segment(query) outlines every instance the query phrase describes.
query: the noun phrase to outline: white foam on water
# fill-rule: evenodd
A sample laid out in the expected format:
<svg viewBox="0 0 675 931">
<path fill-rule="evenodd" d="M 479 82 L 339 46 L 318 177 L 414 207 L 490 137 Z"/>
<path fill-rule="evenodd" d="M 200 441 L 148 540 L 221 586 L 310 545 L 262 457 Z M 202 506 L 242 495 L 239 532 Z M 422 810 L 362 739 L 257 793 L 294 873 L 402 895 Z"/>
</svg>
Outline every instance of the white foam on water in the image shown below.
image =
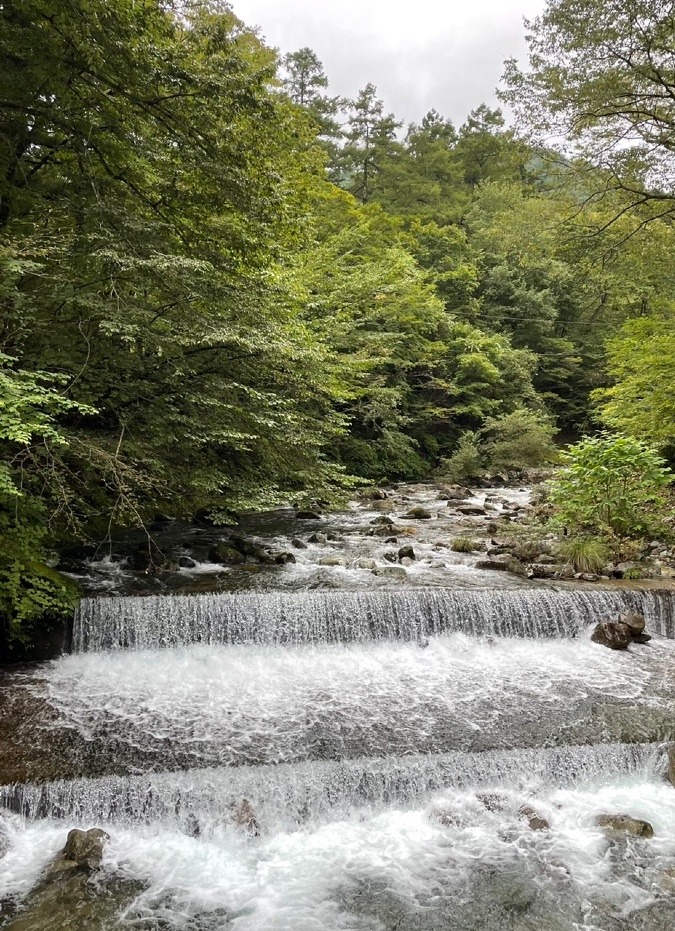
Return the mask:
<svg viewBox="0 0 675 931">
<path fill-rule="evenodd" d="M 236 828 L 206 825 L 200 837 L 187 837 L 164 823 L 127 828 L 105 825 L 112 836 L 105 855 L 105 868 L 148 885 L 120 925 L 131 929 L 152 916 L 164 918 L 169 928 L 192 929 L 223 927 L 226 915 L 234 931 L 319 931 L 397 927 L 396 923 L 378 925 L 372 913 L 361 914 L 370 893 L 385 918 L 392 901 L 399 918 L 405 914 L 457 911 L 457 929 L 469 927 L 462 922 L 462 903 L 503 875 L 507 883 L 534 882 L 538 897 L 529 907 L 544 916 L 538 926 L 544 928 L 546 911 L 562 917 L 600 907 L 615 918 L 627 917 L 662 896 L 659 875 L 675 859 L 675 793 L 670 786 L 633 777 L 561 791 L 539 784 L 523 792 L 494 787 L 501 810 L 491 812 L 472 791 L 447 790 L 416 808 L 397 808 L 326 824 L 315 824 L 258 838 L 243 836 Z M 70 824 L 46 822 L 24 824 L 13 818 L 13 842 L 4 862 L 2 894 L 22 894 L 62 842 Z M 593 823 L 599 814 L 622 812 L 648 820 L 656 832 L 651 840 L 630 839 L 618 844 Z M 550 822 L 551 830 L 532 832 L 517 808 L 527 803 Z M 476 928 L 482 927 L 480 896 L 472 905 Z M 418 926 L 429 930 L 438 926 L 432 922 Z M 221 923 L 208 923 L 215 913 Z"/>
<path fill-rule="evenodd" d="M 675 641 L 658 640 L 619 654 L 591 643 L 587 634 L 575 640 L 474 639 L 461 634 L 430 637 L 424 645 L 397 641 L 290 647 L 246 645 L 214 646 L 191 645 L 168 650 L 88 653 L 65 656 L 42 668 L 31 687 L 60 712 L 59 727 L 73 727 L 89 740 L 114 737 L 116 741 L 149 752 L 187 754 L 182 765 L 291 762 L 300 759 L 435 751 L 542 744 L 565 728 L 593 726 L 586 713 L 593 701 L 595 729 L 585 733 L 608 740 L 599 707 L 623 708 L 628 715 L 638 700 L 675 711 Z"/>
</svg>

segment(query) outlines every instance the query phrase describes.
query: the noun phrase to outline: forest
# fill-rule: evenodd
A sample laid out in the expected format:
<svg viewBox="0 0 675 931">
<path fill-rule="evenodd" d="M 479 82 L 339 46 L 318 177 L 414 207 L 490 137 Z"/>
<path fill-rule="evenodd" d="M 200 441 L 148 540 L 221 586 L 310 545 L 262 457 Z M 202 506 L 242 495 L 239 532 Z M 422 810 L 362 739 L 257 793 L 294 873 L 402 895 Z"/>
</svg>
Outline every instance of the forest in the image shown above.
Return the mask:
<svg viewBox="0 0 675 931">
<path fill-rule="evenodd" d="M 675 228 L 675 15 L 659 0 L 550 0 L 543 15 L 527 25 L 530 63 L 507 62 L 500 91 L 504 110 L 481 104 L 458 127 L 434 109 L 409 126 L 387 111 L 371 82 L 351 101 L 334 96 L 320 60 L 312 49 L 277 52 L 217 0 L 173 4 L 156 0 L 6 0 L 0 9 L 0 617 L 16 635 L 44 616 L 70 610 L 75 592 L 55 568 L 58 548 L 76 541 L 102 542 L 126 526 L 142 526 L 158 513 L 187 519 L 199 511 L 224 524 L 240 511 L 293 503 L 336 505 L 358 485 L 543 466 L 555 460 L 559 447 L 588 435 L 619 436 L 671 464 L 675 458 Z"/>
</svg>

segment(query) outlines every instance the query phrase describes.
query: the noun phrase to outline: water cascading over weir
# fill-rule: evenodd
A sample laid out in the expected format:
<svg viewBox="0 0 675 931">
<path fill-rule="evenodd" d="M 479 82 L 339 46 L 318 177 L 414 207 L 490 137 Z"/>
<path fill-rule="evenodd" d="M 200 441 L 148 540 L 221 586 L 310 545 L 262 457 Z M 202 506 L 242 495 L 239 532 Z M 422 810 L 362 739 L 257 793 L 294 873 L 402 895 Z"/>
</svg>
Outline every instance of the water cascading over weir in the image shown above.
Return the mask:
<svg viewBox="0 0 675 931">
<path fill-rule="evenodd" d="M 76 611 L 70 654 L 14 678 L 17 707 L 25 709 L 21 748 L 6 766 L 0 797 L 8 832 L 16 842 L 3 859 L 9 873 L 4 894 L 20 894 L 62 843 L 64 826 L 103 827 L 111 836 L 107 870 L 135 878 L 144 891 L 122 909 L 111 927 L 191 929 L 358 931 L 528 931 L 534 927 L 568 931 L 582 927 L 631 929 L 621 916 L 643 908 L 645 931 L 660 931 L 663 886 L 658 878 L 675 858 L 675 788 L 664 781 L 665 743 L 675 735 L 675 601 L 671 592 L 607 589 L 464 591 L 413 588 L 367 592 L 330 591 L 86 598 Z M 607 840 L 594 821 L 599 814 L 616 811 L 651 821 L 656 835 L 648 862 L 638 839 L 607 866 Z M 590 643 L 590 627 L 623 611 L 641 612 L 654 640 L 622 655 Z M 531 815 L 546 827 L 533 831 Z"/>
</svg>

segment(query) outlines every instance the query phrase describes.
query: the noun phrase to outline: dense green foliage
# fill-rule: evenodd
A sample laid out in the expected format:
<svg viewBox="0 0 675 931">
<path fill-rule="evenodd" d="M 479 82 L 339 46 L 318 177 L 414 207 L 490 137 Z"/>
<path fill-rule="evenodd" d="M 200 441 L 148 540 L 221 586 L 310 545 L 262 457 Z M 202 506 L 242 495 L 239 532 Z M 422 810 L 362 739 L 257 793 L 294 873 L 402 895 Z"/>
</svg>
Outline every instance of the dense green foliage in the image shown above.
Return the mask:
<svg viewBox="0 0 675 931">
<path fill-rule="evenodd" d="M 70 605 L 71 593 L 48 566 L 52 551 L 65 541 L 106 538 L 123 524 L 141 525 L 157 511 L 183 517 L 205 508 L 218 520 L 244 508 L 302 499 L 337 500 L 354 481 L 444 476 L 455 479 L 552 462 L 556 432 L 576 436 L 593 426 L 597 404 L 605 423 L 672 453 L 675 431 L 668 391 L 672 380 L 675 235 L 669 217 L 670 110 L 663 104 L 633 124 L 617 103 L 667 80 L 659 43 L 669 39 L 668 22 L 653 3 L 554 0 L 531 29 L 531 72 L 509 67 L 510 100 L 521 99 L 533 130 L 573 117 L 582 154 L 572 160 L 507 126 L 500 111 L 481 105 L 458 127 L 434 110 L 405 129 L 368 83 L 353 102 L 331 95 L 328 78 L 311 48 L 278 57 L 217 0 L 192 0 L 175 9 L 161 0 L 11 0 L 0 8 L 0 616 L 10 630 Z M 639 22 L 643 28 L 633 61 L 600 79 L 607 28 L 617 49 Z M 629 122 L 639 149 L 598 146 Z M 579 526 L 591 528 L 601 519 L 586 515 Z"/>
<path fill-rule="evenodd" d="M 667 490 L 672 477 L 664 461 L 644 442 L 628 437 L 604 433 L 584 439 L 562 453 L 562 467 L 551 486 L 550 500 L 556 510 L 557 520 L 573 535 L 604 537 L 646 537 L 664 532 L 664 521 L 671 511 Z"/>
<path fill-rule="evenodd" d="M 663 312 L 629 321 L 622 328 L 619 334 L 608 342 L 608 369 L 615 383 L 610 387 L 596 392 L 595 397 L 601 403 L 600 414 L 605 423 L 635 437 L 641 437 L 672 456 L 675 452 L 675 406 L 672 401 L 675 382 L 675 317 L 672 308 Z"/>
</svg>

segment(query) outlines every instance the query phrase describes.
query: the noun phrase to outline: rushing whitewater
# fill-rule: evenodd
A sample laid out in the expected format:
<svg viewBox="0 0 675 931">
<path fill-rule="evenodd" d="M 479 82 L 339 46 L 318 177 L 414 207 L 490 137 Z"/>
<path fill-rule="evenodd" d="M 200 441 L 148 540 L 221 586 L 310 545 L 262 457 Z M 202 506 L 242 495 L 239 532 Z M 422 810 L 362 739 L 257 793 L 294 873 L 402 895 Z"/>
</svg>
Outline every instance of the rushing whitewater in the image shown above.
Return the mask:
<svg viewBox="0 0 675 931">
<path fill-rule="evenodd" d="M 380 592 L 336 592 L 268 593 L 102 598 L 84 599 L 76 614 L 73 635 L 73 649 L 77 652 L 120 648 L 139 649 L 176 646 L 195 642 L 210 644 L 265 643 L 273 644 L 364 641 L 389 638 L 420 640 L 432 634 L 458 630 L 473 636 L 572 637 L 589 624 L 615 617 L 620 611 L 635 610 L 644 613 L 650 629 L 671 637 L 675 629 L 673 593 L 665 592 L 613 591 L 562 591 L 540 590 L 492 591 L 402 590 Z"/>
<path fill-rule="evenodd" d="M 675 788 L 664 779 L 675 719 L 675 618 L 672 592 L 521 588 L 513 591 L 393 590 L 87 599 L 75 617 L 72 655 L 7 675 L 7 708 L 19 718 L 8 771 L 0 796 L 0 903 L 20 909 L 16 919 L 0 917 L 1 931 L 68 931 L 80 925 L 94 931 L 469 931 L 671 931 L 675 888 Z M 74 887 L 40 884 L 46 868 L 72 827 L 104 826 L 109 835 L 102 870 Z M 589 641 L 590 625 L 627 610 L 644 612 L 653 641 L 617 654 Z M 620 814 L 648 820 L 653 837 L 626 836 L 598 827 L 598 816 Z"/>
<path fill-rule="evenodd" d="M 296 827 L 298 823 L 337 820 L 365 806 L 378 809 L 414 802 L 444 788 L 490 787 L 496 785 L 526 788 L 537 784 L 567 786 L 584 781 L 597 782 L 623 777 L 653 777 L 663 766 L 658 744 L 595 746 L 485 753 L 457 753 L 378 759 L 369 758 L 345 762 L 192 770 L 175 773 L 154 773 L 141 776 L 61 781 L 39 786 L 7 786 L 0 790 L 0 803 L 32 820 L 38 818 L 62 818 L 83 823 L 106 822 L 129 825 L 139 822 L 162 821 L 185 831 L 196 822 L 201 825 L 230 824 L 233 808 L 243 797 L 250 801 L 264 833 Z"/>
<path fill-rule="evenodd" d="M 50 727 L 38 716 L 30 745 L 63 731 L 69 738 L 64 775 L 130 773 L 149 768 L 175 769 L 214 765 L 235 766 L 401 754 L 543 746 L 562 741 L 577 743 L 616 740 L 653 740 L 665 737 L 675 714 L 675 641 L 658 639 L 623 655 L 599 649 L 586 637 L 571 639 L 473 638 L 458 633 L 430 637 L 423 646 L 416 642 L 387 640 L 358 644 L 187 646 L 155 651 L 111 651 L 66 655 L 16 685 L 56 712 Z"/>
<path fill-rule="evenodd" d="M 542 773 L 531 773 L 528 786 L 499 786 L 497 796 L 480 797 L 471 789 L 448 787 L 416 805 L 360 808 L 341 820 L 308 820 L 309 811 L 301 811 L 302 826 L 279 827 L 256 838 L 234 828 L 227 818 L 220 819 L 217 786 L 212 786 L 207 817 L 201 825 L 192 818 L 181 831 L 171 810 L 167 820 L 149 820 L 141 809 L 141 823 L 124 818 L 106 824 L 110 837 L 100 884 L 122 875 L 143 885 L 121 912 L 117 928 L 177 931 L 424 931 L 667 931 L 672 927 L 673 904 L 664 882 L 663 866 L 675 859 L 675 809 L 670 788 L 635 770 L 619 779 L 609 769 L 621 761 L 615 757 L 607 766 L 578 773 L 592 781 L 558 788 L 536 780 Z M 5 858 L 0 895 L 25 895 L 61 844 L 70 820 L 26 822 L 8 818 L 10 849 Z M 650 841 L 613 842 L 595 824 L 596 817 L 607 810 L 631 812 L 650 821 L 656 833 Z M 550 825 L 548 830 L 532 831 L 519 811 L 523 804 L 534 806 Z M 480 767 L 469 767 L 465 775 L 469 781 L 483 774 Z M 534 760 L 520 757 L 521 780 Z"/>
</svg>

